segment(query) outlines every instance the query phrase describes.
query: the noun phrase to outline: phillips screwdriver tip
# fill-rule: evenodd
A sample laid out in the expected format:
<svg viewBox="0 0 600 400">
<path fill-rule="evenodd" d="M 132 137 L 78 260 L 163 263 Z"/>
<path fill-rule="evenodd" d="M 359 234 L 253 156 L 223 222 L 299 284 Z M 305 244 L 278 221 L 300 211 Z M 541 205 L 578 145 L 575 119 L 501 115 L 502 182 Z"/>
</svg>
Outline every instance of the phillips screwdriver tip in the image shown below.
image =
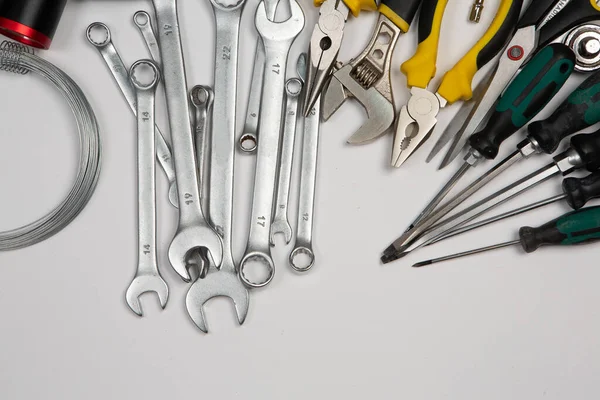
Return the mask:
<svg viewBox="0 0 600 400">
<path fill-rule="evenodd" d="M 417 268 L 419 268 L 425 266 L 430 265 L 432 264 L 432 260 L 428 260 L 420 262 L 413 264 L 412 267 Z"/>
</svg>

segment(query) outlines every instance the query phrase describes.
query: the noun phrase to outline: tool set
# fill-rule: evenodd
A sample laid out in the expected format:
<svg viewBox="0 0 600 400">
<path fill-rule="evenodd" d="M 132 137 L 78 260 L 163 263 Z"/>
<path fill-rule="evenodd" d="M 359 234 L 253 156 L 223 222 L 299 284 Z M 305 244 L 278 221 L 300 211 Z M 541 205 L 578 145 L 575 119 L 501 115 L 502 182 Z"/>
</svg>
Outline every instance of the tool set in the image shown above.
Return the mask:
<svg viewBox="0 0 600 400">
<path fill-rule="evenodd" d="M 421 266 L 520 243 L 528 253 L 543 245 L 585 243 L 600 238 L 600 207 L 582 208 L 588 201 L 600 197 L 600 132 L 573 135 L 568 149 L 555 156 L 550 164 L 470 205 L 466 201 L 505 171 L 535 154 L 553 154 L 564 139 L 600 121 L 600 6 L 589 0 L 532 0 L 523 11 L 523 0 L 498 0 L 496 16 L 476 44 L 433 87 L 444 12 L 449 0 L 318 0 L 319 16 L 304 54 L 294 61 L 298 77 L 286 76 L 289 52 L 305 25 L 305 10 L 297 0 L 261 0 L 253 13 L 258 34 L 245 122 L 238 136 L 237 115 L 240 24 L 247 0 L 209 0 L 215 17 L 214 84 L 188 88 L 177 0 L 152 0 L 154 15 L 139 10 L 132 17 L 152 60 L 139 60 L 128 69 L 116 49 L 108 26 L 100 22 L 91 23 L 85 32 L 88 42 L 97 49 L 137 120 L 138 150 L 138 267 L 124 298 L 133 312 L 142 317 L 141 293 L 154 292 L 165 309 L 170 289 L 158 270 L 156 234 L 156 161 L 169 181 L 168 199 L 178 212 L 178 227 L 166 252 L 172 268 L 189 286 L 185 302 L 190 319 L 203 333 L 208 331 L 203 305 L 216 296 L 232 300 L 239 324 L 243 324 L 249 312 L 250 289 L 266 287 L 273 280 L 276 268 L 271 252 L 278 233 L 290 247 L 289 269 L 304 274 L 316 264 L 313 243 L 320 124 L 330 118 L 348 98 L 356 99 L 366 111 L 367 121 L 347 138 L 350 144 L 365 144 L 390 133 L 391 166 L 400 168 L 438 130 L 442 131 L 426 160 L 430 161 L 449 144 L 441 169 L 465 151 L 462 165 L 396 241 L 386 248 L 380 260 L 386 264 L 429 245 L 564 199 L 575 211 L 537 228 L 521 227 L 518 240 L 422 262 Z M 0 69 L 18 73 L 37 72 L 57 85 L 75 112 L 81 138 L 81 162 L 74 190 L 63 203 L 45 218 L 17 230 L 0 233 L 0 251 L 33 245 L 64 228 L 86 206 L 98 179 L 100 156 L 98 128 L 92 109 L 77 85 L 59 69 L 31 53 L 25 45 L 48 48 L 66 1 L 56 3 L 48 26 L 29 27 L 30 35 L 18 35 L 24 24 L 10 24 L 0 5 L 0 31 L 24 44 L 4 43 L 0 49 Z M 235 150 L 256 155 L 249 229 L 244 255 L 238 260 L 233 255 Z M 408 102 L 397 110 L 392 89 L 392 55 L 419 12 L 417 51 L 400 66 L 411 92 Z M 366 48 L 345 64 L 338 60 L 347 20 L 365 10 L 380 13 Z M 570 177 L 563 181 L 561 194 L 477 221 L 480 216 L 557 175 L 567 175 L 581 168 L 592 172 L 586 178 Z M 475 167 L 497 157 L 502 143 L 525 126 L 528 135 L 509 156 L 451 196 L 465 176 Z M 547 119 L 531 122 L 549 103 L 573 73 L 592 73 Z M 171 144 L 155 123 L 155 95 L 158 84 L 164 85 Z M 445 127 L 438 123 L 438 115 L 448 104 L 464 102 L 454 119 Z M 294 160 L 299 160 L 298 199 L 291 200 Z M 479 23 L 484 1 L 474 1 L 469 20 Z M 277 6 L 285 1 L 291 12 L 286 21 L 276 20 Z M 473 85 L 474 77 L 489 61 L 495 64 L 478 85 Z M 296 215 L 295 231 L 289 220 Z"/>
</svg>

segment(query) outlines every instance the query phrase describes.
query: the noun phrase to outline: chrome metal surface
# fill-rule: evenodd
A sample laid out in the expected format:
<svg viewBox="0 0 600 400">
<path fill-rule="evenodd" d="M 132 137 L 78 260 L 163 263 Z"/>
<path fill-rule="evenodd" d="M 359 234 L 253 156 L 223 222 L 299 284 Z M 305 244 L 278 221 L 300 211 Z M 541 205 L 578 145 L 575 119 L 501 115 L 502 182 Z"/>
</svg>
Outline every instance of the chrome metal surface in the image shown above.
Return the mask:
<svg viewBox="0 0 600 400">
<path fill-rule="evenodd" d="M 196 85 L 190 91 L 190 103 L 194 110 L 193 126 L 195 135 L 194 139 L 199 181 L 199 186 L 202 208 L 206 216 L 208 209 L 208 197 L 207 188 L 205 184 L 207 176 L 206 167 L 208 162 L 207 155 L 208 136 L 210 132 L 209 116 L 212 112 L 214 99 L 214 92 L 211 87 L 203 85 Z"/>
<path fill-rule="evenodd" d="M 428 260 L 417 263 L 412 266 L 414 267 L 421 267 L 441 262 L 459 258 L 480 253 L 511 246 L 515 245 L 520 244 L 520 240 L 516 240 L 508 242 L 502 243 L 462 252 L 450 255 Z"/>
<path fill-rule="evenodd" d="M 299 108 L 299 99 L 303 86 L 301 81 L 296 78 L 291 78 L 286 81 L 285 90 L 286 96 L 285 115 L 280 150 L 279 165 L 277 177 L 277 185 L 274 216 L 271 225 L 271 230 L 270 234 L 271 245 L 275 245 L 274 238 L 276 234 L 283 234 L 286 244 L 289 244 L 292 238 L 292 229 L 288 217 L 289 196 L 295 143 L 297 119 Z"/>
<path fill-rule="evenodd" d="M 257 39 L 253 68 L 252 77 L 245 122 L 243 131 L 239 139 L 239 148 L 242 152 L 249 153 L 255 153 L 257 148 L 258 140 L 258 129 L 260 110 L 261 98 L 263 86 L 265 59 L 265 52 L 262 40 L 259 36 Z M 275 15 L 279 0 L 264 0 L 268 20 L 274 21 Z"/>
<path fill-rule="evenodd" d="M 575 70 L 581 72 L 588 72 L 597 70 L 600 66 L 600 26 L 597 24 L 584 24 L 575 28 L 565 37 L 564 42 L 567 45 L 572 49 L 576 56 Z"/>
<path fill-rule="evenodd" d="M 135 13 L 133 17 L 133 21 L 139 30 L 150 53 L 153 60 L 160 66 L 161 64 L 160 51 L 157 38 L 151 22 L 151 17 L 146 11 L 140 10 Z"/>
<path fill-rule="evenodd" d="M 160 77 L 160 72 L 157 66 L 150 60 L 140 60 L 132 65 L 130 74 L 131 82 L 136 94 L 136 106 L 138 141 L 138 154 L 137 158 L 138 174 L 138 264 L 135 276 L 126 292 L 126 301 L 133 312 L 142 317 L 143 313 L 139 298 L 143 293 L 155 292 L 159 299 L 161 307 L 165 308 L 168 298 L 168 286 L 160 274 L 157 263 L 156 220 L 155 154 L 155 134 L 154 130 L 155 120 L 155 93 Z"/>
<path fill-rule="evenodd" d="M 390 73 L 391 57 L 399 36 L 402 32 L 395 24 L 382 14 L 380 14 L 376 28 L 367 47 L 359 56 L 337 70 L 333 75 L 323 95 L 322 116 L 324 120 L 328 120 L 350 96 L 354 98 L 364 107 L 367 114 L 367 120 L 347 141 L 351 144 L 364 144 L 383 136 L 392 126 L 395 119 L 395 108 L 393 94 L 391 90 L 391 82 Z"/>
<path fill-rule="evenodd" d="M 178 186 L 179 214 L 178 228 L 169 248 L 168 256 L 172 266 L 184 281 L 190 281 L 191 277 L 187 268 L 187 256 L 198 249 L 204 248 L 208 257 L 214 265 L 220 265 L 223 257 L 223 251 L 220 237 L 207 222 L 202 211 L 195 153 L 194 140 L 191 127 L 184 61 L 178 20 L 176 0 L 153 0 L 159 30 L 158 34 L 163 64 L 163 71 L 165 91 L 174 152 L 175 168 Z"/>
<path fill-rule="evenodd" d="M 211 223 L 221 237 L 223 245 L 223 259 L 220 265 L 212 265 L 206 278 L 197 280 L 190 288 L 186 300 L 186 307 L 191 318 L 201 331 L 208 332 L 203 309 L 205 303 L 215 297 L 227 297 L 233 301 L 239 323 L 243 325 L 249 309 L 249 293 L 238 277 L 232 253 L 232 231 L 235 137 L 239 35 L 240 20 L 246 0 L 239 0 L 234 4 L 211 0 L 216 23 L 215 66 L 215 84 L 210 158 L 209 199 L 209 218 Z"/>
<path fill-rule="evenodd" d="M 288 20 L 280 23 L 270 21 L 267 16 L 264 0 L 259 3 L 256 14 L 255 23 L 265 48 L 265 65 L 264 84 L 260 110 L 261 114 L 259 129 L 261 136 L 258 146 L 250 228 L 249 236 L 245 254 L 240 264 L 239 273 L 241 279 L 248 287 L 262 287 L 268 284 L 272 279 L 275 271 L 270 249 L 270 225 L 273 209 L 278 148 L 282 119 L 283 98 L 285 82 L 285 71 L 289 50 L 294 40 L 304 27 L 304 14 L 296 0 L 292 0 L 290 4 L 291 16 Z M 252 265 L 255 269 L 259 265 L 267 269 L 264 279 L 250 279 L 249 272 L 245 269 Z"/>
<path fill-rule="evenodd" d="M 134 88 L 129 80 L 128 71 L 123 62 L 112 41 L 109 27 L 102 23 L 96 22 L 88 26 L 86 33 L 89 42 L 99 51 L 134 115 L 136 115 L 136 96 Z M 156 144 L 156 158 L 163 170 L 169 182 L 169 200 L 174 207 L 178 207 L 176 178 L 171 149 L 164 137 L 157 126 L 155 126 Z M 104 39 L 98 41 L 97 35 Z"/>
</svg>

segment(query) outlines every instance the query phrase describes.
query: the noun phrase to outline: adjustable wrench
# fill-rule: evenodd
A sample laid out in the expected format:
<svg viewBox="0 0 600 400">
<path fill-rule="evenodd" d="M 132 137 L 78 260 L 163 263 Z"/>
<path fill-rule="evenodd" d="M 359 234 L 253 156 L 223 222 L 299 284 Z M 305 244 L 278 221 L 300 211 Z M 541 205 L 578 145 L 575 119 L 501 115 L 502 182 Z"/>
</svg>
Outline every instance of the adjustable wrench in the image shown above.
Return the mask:
<svg viewBox="0 0 600 400">
<path fill-rule="evenodd" d="M 296 0 L 290 0 L 291 17 L 287 21 L 279 23 L 270 21 L 267 16 L 264 0 L 258 5 L 255 21 L 256 27 L 263 41 L 265 49 L 265 67 L 263 93 L 261 101 L 261 115 L 259 123 L 261 138 L 258 145 L 251 222 L 247 247 L 239 269 L 240 278 L 249 287 L 263 287 L 271 281 L 275 272 L 270 250 L 270 224 L 272 216 L 279 140 L 282 118 L 283 97 L 285 81 L 285 71 L 289 50 L 294 40 L 303 29 L 305 20 L 303 12 Z M 245 268 L 250 265 L 261 265 L 267 267 L 267 277 L 254 283 L 245 272 Z"/>
<path fill-rule="evenodd" d="M 127 69 L 112 42 L 111 35 L 109 28 L 104 23 L 95 22 L 88 26 L 86 33 L 88 40 L 99 52 L 103 58 L 133 113 L 136 115 L 136 96 L 134 88 L 130 82 Z M 169 182 L 169 200 L 174 207 L 178 205 L 176 180 L 171 149 L 157 126 L 155 126 L 156 144 L 157 153 L 156 158 L 163 169 L 166 176 Z M 102 31 L 104 40 L 98 41 L 95 37 L 94 31 Z"/>
<path fill-rule="evenodd" d="M 285 117 L 280 151 L 278 181 L 275 206 L 276 208 L 271 227 L 271 245 L 274 246 L 274 236 L 279 233 L 284 234 L 286 245 L 292 240 L 292 230 L 288 218 L 288 210 L 289 196 L 295 139 L 296 128 L 298 109 L 298 99 L 302 90 L 302 82 L 296 78 L 291 78 L 287 80 L 285 87 L 286 98 Z"/>
<path fill-rule="evenodd" d="M 188 255 L 196 249 L 205 248 L 207 256 L 212 259 L 214 265 L 221 265 L 223 251 L 220 237 L 207 222 L 202 211 L 193 136 L 189 118 L 190 112 L 187 96 L 185 68 L 177 12 L 177 0 L 153 0 L 157 21 L 159 39 L 168 112 L 174 151 L 175 170 L 178 184 L 179 214 L 179 225 L 168 252 L 171 265 L 184 281 L 190 281 L 191 277 L 186 267 Z"/>
<path fill-rule="evenodd" d="M 141 294 L 148 292 L 156 292 L 160 301 L 161 307 L 165 308 L 168 298 L 168 286 L 161 276 L 157 265 L 156 242 L 156 198 L 155 175 L 155 149 L 154 116 L 155 92 L 160 76 L 160 72 L 157 66 L 150 60 L 140 60 L 132 65 L 130 75 L 132 84 L 135 88 L 137 109 L 138 149 L 138 235 L 138 265 L 136 275 L 126 292 L 126 301 L 133 312 L 140 316 L 143 314 L 139 298 Z M 154 76 L 148 81 L 142 80 L 142 69 L 151 70 Z"/>
<path fill-rule="evenodd" d="M 253 153 L 257 150 L 258 136 L 258 128 L 261 98 L 263 88 L 263 84 L 265 60 L 265 53 L 263 44 L 260 38 L 257 38 L 254 63 L 250 90 L 245 123 L 243 132 L 239 139 L 239 147 L 241 151 L 248 153 Z M 264 0 L 268 19 L 274 20 L 279 0 Z"/>
<path fill-rule="evenodd" d="M 249 294 L 247 289 L 238 278 L 231 247 L 232 235 L 233 194 L 237 81 L 239 34 L 240 19 L 246 0 L 237 0 L 237 4 L 228 4 L 222 0 L 211 0 L 216 23 L 215 89 L 212 125 L 213 129 L 210 156 L 211 160 L 209 190 L 209 215 L 211 223 L 221 237 L 223 244 L 223 257 L 221 265 L 214 265 L 217 269 L 209 270 L 207 276 L 194 282 L 187 293 L 186 302 L 188 314 L 201 331 L 208 332 L 203 310 L 204 304 L 212 298 L 220 296 L 229 297 L 234 303 L 239 323 L 243 325 L 249 308 Z"/>
</svg>

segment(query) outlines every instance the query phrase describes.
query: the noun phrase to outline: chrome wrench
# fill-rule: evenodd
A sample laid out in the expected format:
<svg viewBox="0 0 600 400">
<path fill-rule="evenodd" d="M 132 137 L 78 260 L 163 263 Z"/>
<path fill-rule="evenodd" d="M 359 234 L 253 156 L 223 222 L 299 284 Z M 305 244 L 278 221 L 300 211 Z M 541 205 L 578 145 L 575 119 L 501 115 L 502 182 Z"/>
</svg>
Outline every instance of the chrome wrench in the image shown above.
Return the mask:
<svg viewBox="0 0 600 400">
<path fill-rule="evenodd" d="M 96 22 L 88 26 L 86 33 L 88 40 L 99 52 L 103 58 L 133 113 L 136 115 L 136 97 L 135 90 L 129 79 L 128 72 L 120 56 L 112 42 L 110 30 L 104 23 Z M 169 182 L 169 188 L 168 197 L 171 204 L 176 208 L 178 204 L 176 179 L 172 156 L 170 147 L 157 126 L 155 126 L 156 144 L 157 153 L 156 158 L 163 170 Z M 99 36 L 104 40 L 97 40 Z"/>
<path fill-rule="evenodd" d="M 321 114 L 320 107 L 321 102 L 319 97 L 309 114 L 304 120 L 304 124 L 303 139 L 299 193 L 298 216 L 297 223 L 296 242 L 294 247 L 289 256 L 289 263 L 291 268 L 298 272 L 305 272 L 311 269 L 315 261 L 315 257 L 312 245 L 312 236 L 314 216 L 314 209 L 316 185 L 318 154 L 318 147 L 320 128 L 320 118 Z M 306 66 L 305 59 L 305 55 L 301 55 L 298 61 L 298 72 L 301 77 L 306 76 L 305 70 Z M 307 256 L 308 260 L 304 263 L 300 258 L 301 254 Z"/>
<path fill-rule="evenodd" d="M 160 51 L 156 35 L 153 29 L 150 16 L 146 11 L 140 10 L 135 13 L 133 17 L 133 21 L 139 30 L 150 53 L 153 60 L 160 65 L 161 65 Z"/>
<path fill-rule="evenodd" d="M 197 249 L 204 248 L 208 257 L 212 259 L 214 265 L 221 265 L 223 251 L 220 237 L 207 222 L 202 211 L 195 153 L 193 136 L 189 119 L 190 111 L 187 96 L 185 67 L 177 11 L 177 0 L 153 0 L 159 30 L 158 35 L 160 46 L 167 106 L 174 151 L 175 170 L 178 184 L 179 214 L 178 228 L 169 248 L 168 255 L 172 266 L 185 282 L 191 280 L 186 261 L 189 254 Z"/>
<path fill-rule="evenodd" d="M 239 139 L 239 147 L 241 151 L 248 153 L 252 153 L 256 152 L 258 140 L 258 128 L 261 98 L 263 88 L 263 84 L 265 60 L 265 52 L 263 44 L 260 38 L 257 38 L 252 77 L 244 128 L 243 132 Z M 274 21 L 275 17 L 276 11 L 279 0 L 264 0 L 268 20 Z"/>
<path fill-rule="evenodd" d="M 209 220 L 221 237 L 223 244 L 223 262 L 211 271 L 210 266 L 208 276 L 193 283 L 188 292 L 186 299 L 188 314 L 201 331 L 208 332 L 203 309 L 204 304 L 214 297 L 223 296 L 231 299 L 235 307 L 239 323 L 243 324 L 247 315 L 249 306 L 249 293 L 238 277 L 232 253 L 232 230 L 235 136 L 239 34 L 241 16 L 246 0 L 237 0 L 236 4 L 228 4 L 222 0 L 210 0 L 216 20 L 215 92 L 213 112 L 210 159 L 209 202 Z"/>
<path fill-rule="evenodd" d="M 288 211 L 289 195 L 291 179 L 298 109 L 298 101 L 302 88 L 302 82 L 296 78 L 291 78 L 286 81 L 285 89 L 286 97 L 285 116 L 282 137 L 282 142 L 280 147 L 279 170 L 278 169 L 276 200 L 275 205 L 276 209 L 271 226 L 270 238 L 272 247 L 275 245 L 274 240 L 275 235 L 279 233 L 283 234 L 287 245 L 292 240 L 292 230 L 288 218 Z"/>
<path fill-rule="evenodd" d="M 275 271 L 270 249 L 270 225 L 273 209 L 278 148 L 282 117 L 283 96 L 285 81 L 285 71 L 289 50 L 296 37 L 303 29 L 305 20 L 303 12 L 296 0 L 290 0 L 290 6 L 291 16 L 287 21 L 279 23 L 270 21 L 267 16 L 264 0 L 258 4 L 255 20 L 256 27 L 263 41 L 265 52 L 265 67 L 263 93 L 261 100 L 261 115 L 259 123 L 261 138 L 258 145 L 251 220 L 249 236 L 245 254 L 240 264 L 239 273 L 241 279 L 247 286 L 256 288 L 265 286 L 272 280 Z M 266 278 L 253 282 L 246 273 L 244 269 L 250 265 L 261 265 L 267 268 Z"/>
<path fill-rule="evenodd" d="M 161 307 L 165 308 L 168 298 L 168 286 L 159 273 L 157 262 L 156 243 L 156 198 L 155 175 L 155 137 L 154 126 L 155 92 L 160 76 L 160 72 L 157 66 L 150 60 L 140 60 L 132 65 L 130 75 L 132 84 L 135 88 L 137 108 L 138 152 L 137 162 L 138 166 L 138 265 L 136 274 L 126 293 L 126 300 L 131 310 L 139 316 L 144 316 L 139 299 L 140 295 L 147 292 L 155 292 L 158 296 Z M 151 71 L 153 75 L 142 79 L 142 70 Z"/>
</svg>

